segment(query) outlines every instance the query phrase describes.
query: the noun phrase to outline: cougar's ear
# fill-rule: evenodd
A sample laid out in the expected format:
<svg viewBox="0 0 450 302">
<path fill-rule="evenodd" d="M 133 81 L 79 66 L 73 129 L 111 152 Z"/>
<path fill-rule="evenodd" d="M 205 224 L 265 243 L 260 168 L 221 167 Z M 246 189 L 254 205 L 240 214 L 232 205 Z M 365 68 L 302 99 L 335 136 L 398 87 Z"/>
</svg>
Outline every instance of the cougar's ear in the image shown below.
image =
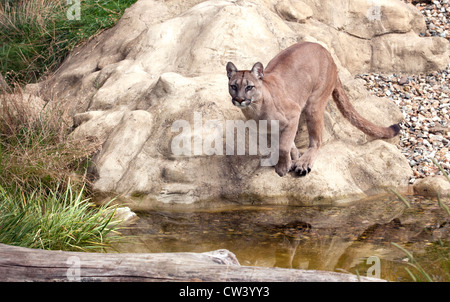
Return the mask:
<svg viewBox="0 0 450 302">
<path fill-rule="evenodd" d="M 232 76 L 237 72 L 237 68 L 235 66 L 232 62 L 228 62 L 226 66 L 227 75 L 230 80 Z"/>
<path fill-rule="evenodd" d="M 262 63 L 258 62 L 257 63 L 256 62 L 250 72 L 257 78 L 261 80 L 263 79 L 264 71 L 264 69 Z"/>
</svg>

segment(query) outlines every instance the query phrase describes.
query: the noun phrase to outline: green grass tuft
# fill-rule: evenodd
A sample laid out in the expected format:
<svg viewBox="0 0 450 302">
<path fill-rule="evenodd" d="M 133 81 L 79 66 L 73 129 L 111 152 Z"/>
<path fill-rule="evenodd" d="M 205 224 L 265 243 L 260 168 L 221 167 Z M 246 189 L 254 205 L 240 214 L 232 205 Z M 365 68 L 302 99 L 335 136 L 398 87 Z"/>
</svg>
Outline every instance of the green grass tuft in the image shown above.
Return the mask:
<svg viewBox="0 0 450 302">
<path fill-rule="evenodd" d="M 84 251 L 101 249 L 118 238 L 116 229 L 118 225 L 113 219 L 115 208 L 108 205 L 97 207 L 84 198 L 84 190 L 73 192 L 70 183 L 63 193 L 56 192 L 44 193 L 40 191 L 36 191 L 29 194 L 12 194 L 0 186 L 0 242 L 6 244 L 32 248 L 55 250 L 73 250 Z"/>
</svg>

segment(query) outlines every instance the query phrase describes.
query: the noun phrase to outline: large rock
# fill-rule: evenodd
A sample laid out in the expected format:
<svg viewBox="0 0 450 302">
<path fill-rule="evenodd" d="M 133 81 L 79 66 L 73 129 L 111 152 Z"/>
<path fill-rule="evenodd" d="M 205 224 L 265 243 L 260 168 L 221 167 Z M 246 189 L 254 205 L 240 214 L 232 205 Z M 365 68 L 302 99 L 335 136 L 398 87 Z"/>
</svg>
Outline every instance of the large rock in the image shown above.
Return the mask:
<svg viewBox="0 0 450 302">
<path fill-rule="evenodd" d="M 304 0 L 313 10 L 313 17 L 319 21 L 327 25 L 361 39 L 371 39 L 375 37 L 390 33 L 406 33 L 410 31 L 414 31 L 418 33 L 425 30 L 426 27 L 424 19 L 421 14 L 414 6 L 407 4 L 402 1 L 382 0 L 343 0 L 338 3 L 335 1 L 313 0 Z"/>
<path fill-rule="evenodd" d="M 275 6 L 276 12 L 287 21 L 293 21 L 303 23 L 313 15 L 313 11 L 308 5 L 301 1 L 283 0 L 278 2 Z"/>
<path fill-rule="evenodd" d="M 306 204 L 348 200 L 381 192 L 386 188 L 406 186 L 411 173 L 408 162 L 391 142 L 371 140 L 345 120 L 331 101 L 325 115 L 324 145 L 312 172 L 302 179 L 289 175 L 280 179 L 272 167 L 263 167 L 258 156 L 209 155 L 198 147 L 199 137 L 209 148 L 213 134 L 218 134 L 225 150 L 226 146 L 226 120 L 243 120 L 243 113 L 232 105 L 227 91 L 226 62 L 233 61 L 239 68 L 248 69 L 257 61 L 267 64 L 279 51 L 298 41 L 311 41 L 320 43 L 330 51 L 339 67 L 341 78 L 352 102 L 361 114 L 380 125 L 388 125 L 402 120 L 403 115 L 390 100 L 369 96 L 359 80 L 355 80 L 352 74 L 364 70 L 403 68 L 405 72 L 444 67 L 449 51 L 448 42 L 437 38 L 419 38 L 416 33 L 423 29 L 423 20 L 414 8 L 400 2 L 381 1 L 380 14 L 374 17 L 367 14 L 369 8 L 366 0 L 337 3 L 329 1 L 293 1 L 206 1 L 173 1 L 166 3 L 148 0 L 140 0 L 129 8 L 116 26 L 91 40 L 88 44 L 73 52 L 53 77 L 37 86 L 45 98 L 70 100 L 78 106 L 73 110 L 75 127 L 74 137 L 94 136 L 103 143 L 103 148 L 93 159 L 96 178 L 93 188 L 98 192 L 119 194 L 135 208 L 147 208 L 154 205 L 173 204 L 191 205 L 216 200 L 225 200 L 242 203 L 248 202 Z M 374 43 L 380 39 L 398 39 L 403 36 L 420 41 L 420 49 L 414 53 L 409 43 L 397 43 L 397 49 L 389 53 L 390 59 L 382 58 L 386 48 L 375 48 Z M 192 147 L 182 154 L 173 151 L 173 140 L 188 139 Z M 302 149 L 308 144 L 305 125 L 301 122 L 297 144 Z M 408 55 L 411 62 L 420 55 L 420 64 L 412 66 L 401 64 L 403 55 Z M 179 125 L 189 125 L 185 130 Z"/>
<path fill-rule="evenodd" d="M 384 72 L 389 72 L 390 70 L 407 71 L 415 73 L 420 73 L 429 70 L 437 70 L 449 64 L 450 60 L 448 55 L 442 55 L 448 48 L 449 44 L 447 40 L 439 37 L 431 37 L 427 39 L 418 38 L 415 33 L 410 32 L 405 34 L 392 33 L 374 38 L 372 44 L 372 69 Z"/>
<path fill-rule="evenodd" d="M 450 181 L 445 176 L 441 175 L 436 175 L 436 176 L 419 179 L 414 185 L 414 192 L 419 195 L 431 197 L 437 197 L 435 196 L 444 197 L 450 196 Z"/>
</svg>

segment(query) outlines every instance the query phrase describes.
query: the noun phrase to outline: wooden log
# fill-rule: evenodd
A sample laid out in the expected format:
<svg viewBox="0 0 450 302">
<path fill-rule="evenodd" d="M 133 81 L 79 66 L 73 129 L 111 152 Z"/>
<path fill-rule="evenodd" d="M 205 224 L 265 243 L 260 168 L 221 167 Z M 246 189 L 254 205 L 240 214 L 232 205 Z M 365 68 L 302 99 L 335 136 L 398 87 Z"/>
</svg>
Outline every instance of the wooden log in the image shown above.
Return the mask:
<svg viewBox="0 0 450 302">
<path fill-rule="evenodd" d="M 240 266 L 234 254 L 227 250 L 219 250 L 203 253 L 95 253 L 54 251 L 31 249 L 0 244 L 0 282 L 12 282 L 35 281 L 39 282 L 56 281 L 156 281 L 192 281 L 227 282 L 233 281 L 246 282 L 280 282 L 295 281 L 299 282 L 312 281 L 316 282 L 324 281 L 328 282 L 339 281 L 384 281 L 379 279 L 363 277 L 359 278 L 355 275 L 322 271 L 276 268 Z"/>
</svg>

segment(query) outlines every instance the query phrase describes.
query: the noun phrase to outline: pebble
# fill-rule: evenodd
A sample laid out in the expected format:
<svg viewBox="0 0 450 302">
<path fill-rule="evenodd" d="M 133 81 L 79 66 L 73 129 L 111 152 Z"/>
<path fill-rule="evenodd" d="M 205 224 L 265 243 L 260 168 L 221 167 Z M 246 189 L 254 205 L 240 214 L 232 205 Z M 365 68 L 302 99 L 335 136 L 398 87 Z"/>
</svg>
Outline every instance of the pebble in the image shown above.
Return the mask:
<svg viewBox="0 0 450 302">
<path fill-rule="evenodd" d="M 402 77 L 398 80 L 398 84 L 400 85 L 404 85 L 409 83 L 409 79 L 406 77 Z"/>
</svg>

